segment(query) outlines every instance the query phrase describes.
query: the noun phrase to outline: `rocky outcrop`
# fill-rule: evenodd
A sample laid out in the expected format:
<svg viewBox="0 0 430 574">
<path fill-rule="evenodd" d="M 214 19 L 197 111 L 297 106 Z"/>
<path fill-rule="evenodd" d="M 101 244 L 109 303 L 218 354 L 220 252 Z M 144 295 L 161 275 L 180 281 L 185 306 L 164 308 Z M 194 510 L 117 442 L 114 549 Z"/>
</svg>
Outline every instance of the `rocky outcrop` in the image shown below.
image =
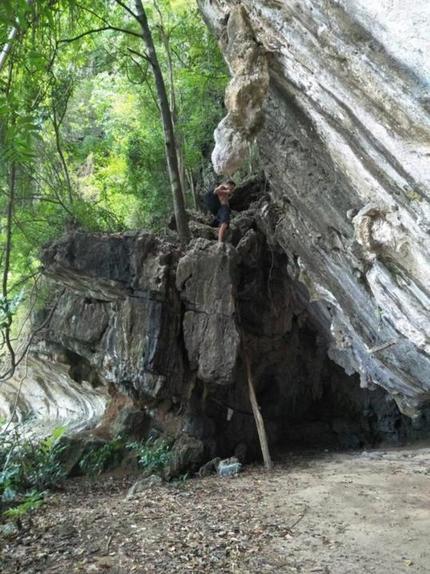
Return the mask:
<svg viewBox="0 0 430 574">
<path fill-rule="evenodd" d="M 51 245 L 43 255 L 46 275 L 69 287 L 51 320 L 44 338 L 69 350 L 81 361 L 85 361 L 105 382 L 114 384 L 128 393 L 155 399 L 168 396 L 176 398 L 181 389 L 184 368 L 179 343 L 180 317 L 179 302 L 175 289 L 175 278 L 172 272 L 172 263 L 179 259 L 179 250 L 147 233 L 131 233 L 120 236 L 110 235 L 93 235 L 77 232 Z"/>
<path fill-rule="evenodd" d="M 42 344 L 37 355 L 29 354 L 24 366 L 18 369 L 15 378 L 2 382 L 0 390 L 0 421 L 10 421 L 22 425 L 27 421 L 27 429 L 29 433 L 42 434 L 49 433 L 53 427 L 66 426 L 73 434 L 95 426 L 99 423 L 106 410 L 109 399 L 106 387 L 94 385 L 88 379 L 76 380 L 69 375 L 71 367 L 67 358 L 60 353 L 44 353 Z"/>
<path fill-rule="evenodd" d="M 309 309 L 323 334 L 330 339 L 329 355 L 349 373 L 359 373 L 362 389 L 378 385 L 388 390 L 405 413 L 413 416 L 430 398 L 430 162 L 430 134 L 428 64 L 430 10 L 428 2 L 372 2 L 335 0 L 292 2 L 248 0 L 199 0 L 202 13 L 217 37 L 230 64 L 232 44 L 240 43 L 232 68 L 233 82 L 247 89 L 249 78 L 236 73 L 241 64 L 247 69 L 250 37 L 267 62 L 270 78 L 269 94 L 259 101 L 265 122 L 258 135 L 258 148 L 271 191 L 272 203 L 265 208 L 266 236 L 287 255 L 290 275 L 305 285 L 314 303 Z M 228 149 L 228 157 L 235 158 L 235 134 L 223 135 L 222 124 L 217 133 L 217 149 Z M 248 27 L 245 41 L 241 31 L 232 36 L 239 12 Z M 214 162 L 216 169 L 229 173 L 229 163 L 220 161 L 216 152 Z M 262 85 L 266 83 L 264 65 L 260 73 Z"/>
<path fill-rule="evenodd" d="M 283 231 L 280 205 L 269 196 L 267 182 L 258 176 L 239 187 L 232 203 L 234 212 L 228 244 L 217 245 L 215 231 L 204 214 L 192 214 L 194 240 L 184 252 L 174 240 L 160 239 L 144 231 L 110 235 L 74 231 L 48 246 L 43 253 L 44 272 L 54 286 L 51 302 L 38 319 L 46 325 L 35 340 L 25 368 L 1 390 L 0 409 L 10 415 L 17 386 L 24 385 L 15 419 L 30 414 L 41 419 L 42 426 L 66 424 L 75 430 L 97 427 L 75 452 L 76 457 L 89 444 L 120 434 L 136 441 L 165 434 L 173 448 L 168 477 L 195 469 L 215 456 L 236 456 L 242 461 L 258 456 L 258 441 L 248 395 L 243 353 L 249 356 L 259 401 L 272 447 L 289 448 L 294 445 L 359 447 L 383 440 L 394 442 L 427 435 L 430 419 L 426 410 L 412 422 L 400 414 L 395 402 L 373 383 L 362 389 L 350 366 L 345 371 L 330 360 L 334 342 L 350 351 L 351 342 L 331 320 L 329 309 L 310 298 L 313 287 L 304 274 L 294 277 L 299 262 L 289 256 L 274 223 Z M 364 244 L 368 239 L 367 229 L 379 215 L 379 211 L 372 209 L 353 214 Z"/>
<path fill-rule="evenodd" d="M 215 146 L 212 156 L 212 162 L 217 173 L 232 174 L 238 170 L 247 154 L 249 145 L 254 139 L 262 124 L 263 115 L 262 106 L 267 95 L 269 84 L 269 77 L 267 60 L 265 52 L 256 41 L 245 10 L 239 5 L 230 11 L 223 40 L 227 61 L 233 78 L 226 89 L 225 103 L 228 113 L 218 126 L 215 132 Z"/>
<path fill-rule="evenodd" d="M 273 209 L 263 182 L 257 195 L 257 180 L 247 183 L 256 201 L 249 205 L 240 191 L 235 200 L 238 208 L 246 208 L 234 216 L 228 245 L 220 245 L 208 237 L 212 231 L 201 218 L 193 233 L 204 236 L 195 238 L 184 253 L 173 243 L 143 232 L 108 235 L 75 231 L 48 246 L 43 255 L 46 276 L 61 289 L 53 295 L 47 325 L 38 335 L 29 356 L 30 371 L 20 372 L 16 384 L 23 378 L 31 396 L 22 395 L 28 412 L 74 428 L 97 427 L 88 438 L 84 434 L 75 445 L 73 461 L 90 445 L 118 434 L 139 440 L 162 435 L 172 444 L 171 463 L 166 471 L 167 478 L 195 469 L 215 456 L 236 456 L 242 461 L 258 456 L 258 441 L 248 395 L 243 353 L 248 355 L 271 446 L 281 448 L 297 445 L 358 447 L 384 440 L 397 442 L 409 438 L 426 436 L 430 423 L 427 411 L 412 423 L 400 414 L 396 405 L 382 390 L 360 389 L 357 378 L 346 373 L 328 358 L 330 338 L 326 333 L 327 315 L 321 313 L 319 303 L 312 302 L 302 282 L 292 278 L 289 270 L 295 268 L 273 233 L 271 215 Z M 40 385 L 46 405 L 37 413 L 33 389 Z M 10 383 L 8 404 L 13 404 L 13 382 Z"/>
<path fill-rule="evenodd" d="M 381 391 L 360 388 L 358 381 L 328 359 L 330 337 L 326 334 L 327 318 L 318 303 L 312 302 L 302 282 L 290 276 L 295 261 L 290 261 L 271 226 L 274 209 L 264 183 L 257 179 L 248 183 L 249 195 L 241 189 L 235 199 L 236 213 L 232 222 L 229 245 L 217 245 L 203 216 L 196 217 L 195 238 L 184 253 L 177 245 L 144 232 L 111 235 L 74 232 L 48 246 L 43 255 L 46 276 L 62 287 L 48 316 L 49 321 L 32 348 L 29 361 L 43 364 L 53 386 L 55 372 L 61 373 L 62 385 L 81 392 L 81 427 L 98 425 L 90 442 L 118 434 L 140 439 L 150 436 L 166 436 L 172 446 L 171 464 L 167 471 L 168 477 L 192 470 L 216 456 L 236 456 L 243 461 L 258 455 L 258 441 L 248 395 L 243 353 L 249 356 L 258 398 L 272 446 L 315 445 L 357 447 L 385 440 L 398 442 L 408 437 L 424 436 L 430 423 L 425 412 L 413 424 L 400 414 L 394 402 Z M 88 410 L 97 398 L 97 413 Z M 256 199 L 250 206 L 247 197 Z"/>
<path fill-rule="evenodd" d="M 181 295 L 185 308 L 183 319 L 183 336 L 190 367 L 197 372 L 197 376 L 201 381 L 209 383 L 228 384 L 234 383 L 236 367 L 240 350 L 240 339 L 235 316 L 235 301 L 237 256 L 235 249 L 227 245 L 219 245 L 204 239 L 199 239 L 180 261 L 177 270 L 176 286 Z"/>
<path fill-rule="evenodd" d="M 173 238 L 170 242 L 144 232 L 109 235 L 75 232 L 47 247 L 43 257 L 46 275 L 65 290 L 30 358 L 48 361 L 51 373 L 60 359 L 64 380 L 112 398 L 103 423 L 112 433 L 127 416 L 116 408 L 121 394 L 139 429 L 130 429 L 138 437 L 161 433 L 173 438 L 174 474 L 218 456 L 236 456 L 242 461 L 258 454 L 258 442 L 248 397 L 243 352 L 247 352 L 271 446 L 287 449 L 294 445 L 359 447 L 383 440 L 394 442 L 427 436 L 430 426 L 429 283 L 429 144 L 428 89 L 424 77 L 428 64 L 419 53 L 426 39 L 420 28 L 429 14 L 427 3 L 328 0 L 300 2 L 245 0 L 199 0 L 206 19 L 219 38 L 233 77 L 226 96 L 227 116 L 216 133 L 215 168 L 226 174 L 237 168 L 249 143 L 256 138 L 267 181 L 251 182 L 239 190 L 231 206 L 238 211 L 233 218 L 228 246 L 218 246 L 206 216 L 192 215 L 192 243 L 182 252 Z"/>
</svg>

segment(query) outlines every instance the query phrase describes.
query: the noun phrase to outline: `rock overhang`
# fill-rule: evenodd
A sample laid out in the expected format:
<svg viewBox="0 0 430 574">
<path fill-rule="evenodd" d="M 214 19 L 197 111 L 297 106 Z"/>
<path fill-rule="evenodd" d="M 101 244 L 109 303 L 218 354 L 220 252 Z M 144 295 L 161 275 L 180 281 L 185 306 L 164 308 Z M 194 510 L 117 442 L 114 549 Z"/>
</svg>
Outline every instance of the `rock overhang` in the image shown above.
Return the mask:
<svg viewBox="0 0 430 574">
<path fill-rule="evenodd" d="M 229 37 L 229 19 L 240 11 L 249 26 L 248 34 L 266 55 L 270 80 L 267 96 L 261 104 L 265 122 L 256 140 L 277 209 L 271 234 L 288 255 L 292 274 L 305 283 L 314 301 L 314 313 L 329 318 L 331 343 L 330 356 L 349 372 L 359 372 L 362 386 L 378 384 L 390 392 L 404 411 L 411 415 L 430 399 L 430 275 L 430 163 L 430 120 L 427 103 L 429 80 L 425 60 L 430 10 L 425 2 L 379 2 L 310 1 L 305 3 L 253 1 L 200 0 L 199 5 L 206 21 L 218 37 L 236 83 L 242 81 L 237 60 L 232 64 L 231 46 L 241 39 Z M 235 137 L 233 133 L 216 145 L 235 159 Z M 407 10 L 408 18 L 399 17 Z"/>
</svg>

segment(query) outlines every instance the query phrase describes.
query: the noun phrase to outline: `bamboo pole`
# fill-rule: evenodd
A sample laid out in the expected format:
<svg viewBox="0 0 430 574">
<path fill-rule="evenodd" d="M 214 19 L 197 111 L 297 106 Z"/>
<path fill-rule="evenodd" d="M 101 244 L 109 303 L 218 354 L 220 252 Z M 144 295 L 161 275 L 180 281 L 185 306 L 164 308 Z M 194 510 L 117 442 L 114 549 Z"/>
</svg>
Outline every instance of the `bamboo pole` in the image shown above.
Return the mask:
<svg viewBox="0 0 430 574">
<path fill-rule="evenodd" d="M 243 355 L 244 354 L 248 383 L 249 396 L 256 425 L 260 443 L 265 469 L 270 470 L 274 467 L 271 459 L 265 426 L 263 418 L 258 404 L 253 380 L 251 364 L 248 353 L 244 347 Z"/>
</svg>

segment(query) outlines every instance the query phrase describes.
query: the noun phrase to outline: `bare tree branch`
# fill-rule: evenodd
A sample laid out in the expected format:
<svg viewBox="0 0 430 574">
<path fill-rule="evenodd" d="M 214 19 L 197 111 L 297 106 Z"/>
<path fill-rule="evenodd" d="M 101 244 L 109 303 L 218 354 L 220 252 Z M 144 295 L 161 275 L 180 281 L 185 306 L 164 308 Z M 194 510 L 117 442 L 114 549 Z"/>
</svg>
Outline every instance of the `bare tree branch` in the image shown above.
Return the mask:
<svg viewBox="0 0 430 574">
<path fill-rule="evenodd" d="M 47 326 L 57 308 L 61 298 L 66 290 L 63 289 L 45 321 L 34 330 L 31 334 L 18 360 L 15 358 L 9 369 L 0 375 L 0 383 L 4 382 L 12 377 L 20 363 L 24 360 L 36 334 L 38 333 Z"/>
<path fill-rule="evenodd" d="M 106 31 L 111 30 L 131 35 L 140 39 L 142 39 L 141 34 L 128 30 L 120 28 L 113 26 L 104 26 L 96 29 L 88 30 L 82 33 L 77 36 L 70 38 L 58 40 L 57 44 L 67 43 L 71 43 L 80 39 L 86 36 L 97 33 Z"/>
<path fill-rule="evenodd" d="M 132 17 L 138 21 L 139 21 L 139 19 L 138 15 L 131 10 L 125 3 L 120 0 L 115 0 L 115 2 L 128 12 Z"/>
<path fill-rule="evenodd" d="M 15 283 L 11 286 L 10 290 L 12 291 L 24 284 L 31 279 L 41 274 L 39 270 L 31 274 L 26 276 Z"/>
<path fill-rule="evenodd" d="M 142 53 L 133 49 L 129 48 L 128 47 L 128 51 L 133 54 L 136 55 L 141 58 L 146 60 L 150 65 L 151 63 L 151 61 L 148 55 Z"/>
</svg>

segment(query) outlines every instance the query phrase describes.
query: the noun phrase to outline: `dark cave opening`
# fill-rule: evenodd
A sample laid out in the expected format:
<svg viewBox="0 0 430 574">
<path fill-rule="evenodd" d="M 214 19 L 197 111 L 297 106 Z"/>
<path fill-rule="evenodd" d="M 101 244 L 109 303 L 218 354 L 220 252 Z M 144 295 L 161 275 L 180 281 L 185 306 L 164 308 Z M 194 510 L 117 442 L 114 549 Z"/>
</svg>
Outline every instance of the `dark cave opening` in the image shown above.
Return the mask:
<svg viewBox="0 0 430 574">
<path fill-rule="evenodd" d="M 262 238 L 257 236 L 241 266 L 238 292 L 239 312 L 247 350 L 251 358 L 257 397 L 265 423 L 271 449 L 275 458 L 285 452 L 298 449 L 325 450 L 365 449 L 385 445 L 398 445 L 429 436 L 430 416 L 424 412 L 420 420 L 413 421 L 400 412 L 393 398 L 382 387 L 361 388 L 358 375 L 349 375 L 328 357 L 328 342 L 319 331 L 308 309 L 309 299 L 303 287 L 289 277 L 287 270 L 287 259 L 284 253 L 270 249 Z M 214 425 L 214 440 L 217 456 L 229 456 L 246 452 L 246 461 L 260 459 L 259 443 L 248 395 L 246 375 L 242 360 L 238 368 L 236 383 L 228 388 L 218 388 L 209 394 L 206 411 Z"/>
<path fill-rule="evenodd" d="M 266 368 L 261 368 L 257 380 L 257 397 L 265 423 L 271 450 L 275 459 L 286 452 L 298 450 L 349 450 L 366 449 L 381 446 L 397 446 L 428 436 L 430 427 L 430 417 L 424 413 L 420 421 L 414 421 L 401 414 L 395 402 L 382 388 L 366 389 L 360 388 L 358 376 L 349 376 L 325 355 L 322 359 L 322 366 L 311 361 L 296 364 L 289 372 L 285 373 L 284 362 L 272 363 Z M 238 455 L 248 461 L 260 460 L 260 450 L 255 424 L 250 405 L 244 373 L 239 374 L 240 383 L 233 388 L 219 390 L 208 399 L 206 412 L 213 422 L 217 456 L 226 456 Z"/>
<path fill-rule="evenodd" d="M 262 383 L 258 398 L 263 415 L 267 418 L 270 437 L 275 450 L 314 449 L 356 449 L 374 447 L 382 443 L 400 444 L 405 437 L 405 422 L 396 405 L 383 389 L 377 388 L 373 390 L 359 388 L 359 376 L 349 376 L 339 367 L 327 358 L 317 381 L 306 378 L 306 371 L 298 383 L 299 387 L 286 393 L 281 380 L 273 380 L 266 384 Z"/>
</svg>

